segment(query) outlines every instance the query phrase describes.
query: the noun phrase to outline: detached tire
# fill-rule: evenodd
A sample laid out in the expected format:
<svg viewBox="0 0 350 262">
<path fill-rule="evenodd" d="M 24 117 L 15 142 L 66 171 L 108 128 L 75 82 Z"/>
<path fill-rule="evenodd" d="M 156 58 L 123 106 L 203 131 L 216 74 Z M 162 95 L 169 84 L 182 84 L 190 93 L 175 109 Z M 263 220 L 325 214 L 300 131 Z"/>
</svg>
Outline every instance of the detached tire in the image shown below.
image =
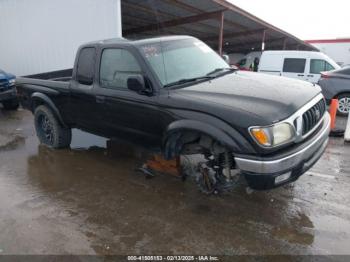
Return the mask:
<svg viewBox="0 0 350 262">
<path fill-rule="evenodd" d="M 11 100 L 3 101 L 2 103 L 5 110 L 17 110 L 19 106 L 19 103 L 17 99 L 13 99 Z"/>
<path fill-rule="evenodd" d="M 337 114 L 341 116 L 347 116 L 349 114 L 350 110 L 350 93 L 346 93 L 338 96 L 338 107 Z"/>
<path fill-rule="evenodd" d="M 55 115 L 53 113 L 47 106 L 43 105 L 37 107 L 34 113 L 35 129 L 40 142 L 48 146 L 56 149 L 65 148 L 69 147 L 71 142 L 71 129 L 62 126 Z"/>
</svg>

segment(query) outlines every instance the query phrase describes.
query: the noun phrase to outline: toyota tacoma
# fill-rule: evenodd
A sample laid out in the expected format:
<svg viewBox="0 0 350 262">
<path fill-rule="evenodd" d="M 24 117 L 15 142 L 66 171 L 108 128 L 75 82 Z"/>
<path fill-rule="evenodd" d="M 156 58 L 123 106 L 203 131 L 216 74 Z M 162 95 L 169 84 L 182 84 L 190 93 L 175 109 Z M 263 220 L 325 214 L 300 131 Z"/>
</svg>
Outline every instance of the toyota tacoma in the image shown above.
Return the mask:
<svg viewBox="0 0 350 262">
<path fill-rule="evenodd" d="M 244 177 L 251 188 L 258 190 L 268 190 L 295 181 L 317 162 L 326 148 L 330 129 L 330 119 L 321 90 L 317 85 L 306 82 L 256 73 L 238 71 L 230 66 L 212 49 L 196 38 L 185 36 L 172 36 L 141 40 L 113 39 L 85 44 L 79 48 L 73 69 L 45 73 L 17 79 L 18 93 L 23 107 L 31 110 L 34 114 L 36 132 L 40 142 L 54 148 L 65 148 L 71 145 L 71 129 L 76 128 L 112 139 L 119 133 L 136 134 L 156 141 L 165 159 L 172 159 L 181 155 L 202 154 L 205 160 L 198 169 L 203 175 L 201 182 L 209 191 L 223 185 L 230 185 L 237 175 Z"/>
</svg>

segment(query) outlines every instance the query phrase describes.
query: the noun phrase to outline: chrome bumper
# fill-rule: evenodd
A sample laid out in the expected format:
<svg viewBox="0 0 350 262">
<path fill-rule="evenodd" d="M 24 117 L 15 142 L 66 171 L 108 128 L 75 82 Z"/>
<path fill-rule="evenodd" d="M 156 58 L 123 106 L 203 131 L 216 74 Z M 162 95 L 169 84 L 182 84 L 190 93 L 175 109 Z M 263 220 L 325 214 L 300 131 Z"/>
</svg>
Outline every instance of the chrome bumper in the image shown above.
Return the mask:
<svg viewBox="0 0 350 262">
<path fill-rule="evenodd" d="M 323 120 L 323 127 L 316 136 L 311 143 L 299 151 L 297 152 L 279 159 L 269 160 L 262 158 L 259 160 L 254 160 L 238 157 L 234 158 L 238 167 L 241 171 L 246 172 L 260 174 L 269 174 L 282 173 L 285 171 L 290 170 L 302 163 L 305 162 L 305 165 L 314 164 L 313 159 L 318 159 L 322 154 L 327 146 L 330 129 L 330 117 L 327 111 Z"/>
</svg>

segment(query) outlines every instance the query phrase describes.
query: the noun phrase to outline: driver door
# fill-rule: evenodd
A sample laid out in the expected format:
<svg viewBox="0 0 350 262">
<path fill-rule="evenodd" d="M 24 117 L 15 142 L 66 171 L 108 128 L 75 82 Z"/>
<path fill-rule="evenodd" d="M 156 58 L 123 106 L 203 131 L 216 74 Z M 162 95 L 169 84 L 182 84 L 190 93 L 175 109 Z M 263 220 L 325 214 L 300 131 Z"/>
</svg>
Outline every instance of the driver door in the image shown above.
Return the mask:
<svg viewBox="0 0 350 262">
<path fill-rule="evenodd" d="M 111 136 L 120 133 L 128 134 L 133 133 L 139 135 L 157 138 L 160 136 L 161 130 L 159 120 L 159 115 L 157 103 L 157 96 L 149 96 L 137 93 L 128 89 L 127 84 L 127 78 L 137 75 L 144 75 L 140 64 L 131 51 L 121 48 L 107 48 L 102 51 L 100 64 L 99 85 L 96 89 L 96 96 L 97 100 L 103 108 L 103 121 L 108 128 Z"/>
</svg>

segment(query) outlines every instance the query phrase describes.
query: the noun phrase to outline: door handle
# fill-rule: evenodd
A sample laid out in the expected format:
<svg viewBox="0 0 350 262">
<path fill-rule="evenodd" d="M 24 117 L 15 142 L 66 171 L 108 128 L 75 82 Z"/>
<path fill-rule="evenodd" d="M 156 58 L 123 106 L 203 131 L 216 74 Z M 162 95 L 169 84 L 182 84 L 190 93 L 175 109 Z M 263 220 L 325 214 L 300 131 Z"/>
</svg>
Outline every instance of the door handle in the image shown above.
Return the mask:
<svg viewBox="0 0 350 262">
<path fill-rule="evenodd" d="M 99 103 L 104 103 L 105 101 L 105 97 L 103 96 L 96 96 L 96 102 Z"/>
<path fill-rule="evenodd" d="M 307 75 L 307 77 L 314 77 L 314 75 Z"/>
<path fill-rule="evenodd" d="M 303 74 L 298 74 L 297 76 L 303 77 L 305 75 Z"/>
</svg>

